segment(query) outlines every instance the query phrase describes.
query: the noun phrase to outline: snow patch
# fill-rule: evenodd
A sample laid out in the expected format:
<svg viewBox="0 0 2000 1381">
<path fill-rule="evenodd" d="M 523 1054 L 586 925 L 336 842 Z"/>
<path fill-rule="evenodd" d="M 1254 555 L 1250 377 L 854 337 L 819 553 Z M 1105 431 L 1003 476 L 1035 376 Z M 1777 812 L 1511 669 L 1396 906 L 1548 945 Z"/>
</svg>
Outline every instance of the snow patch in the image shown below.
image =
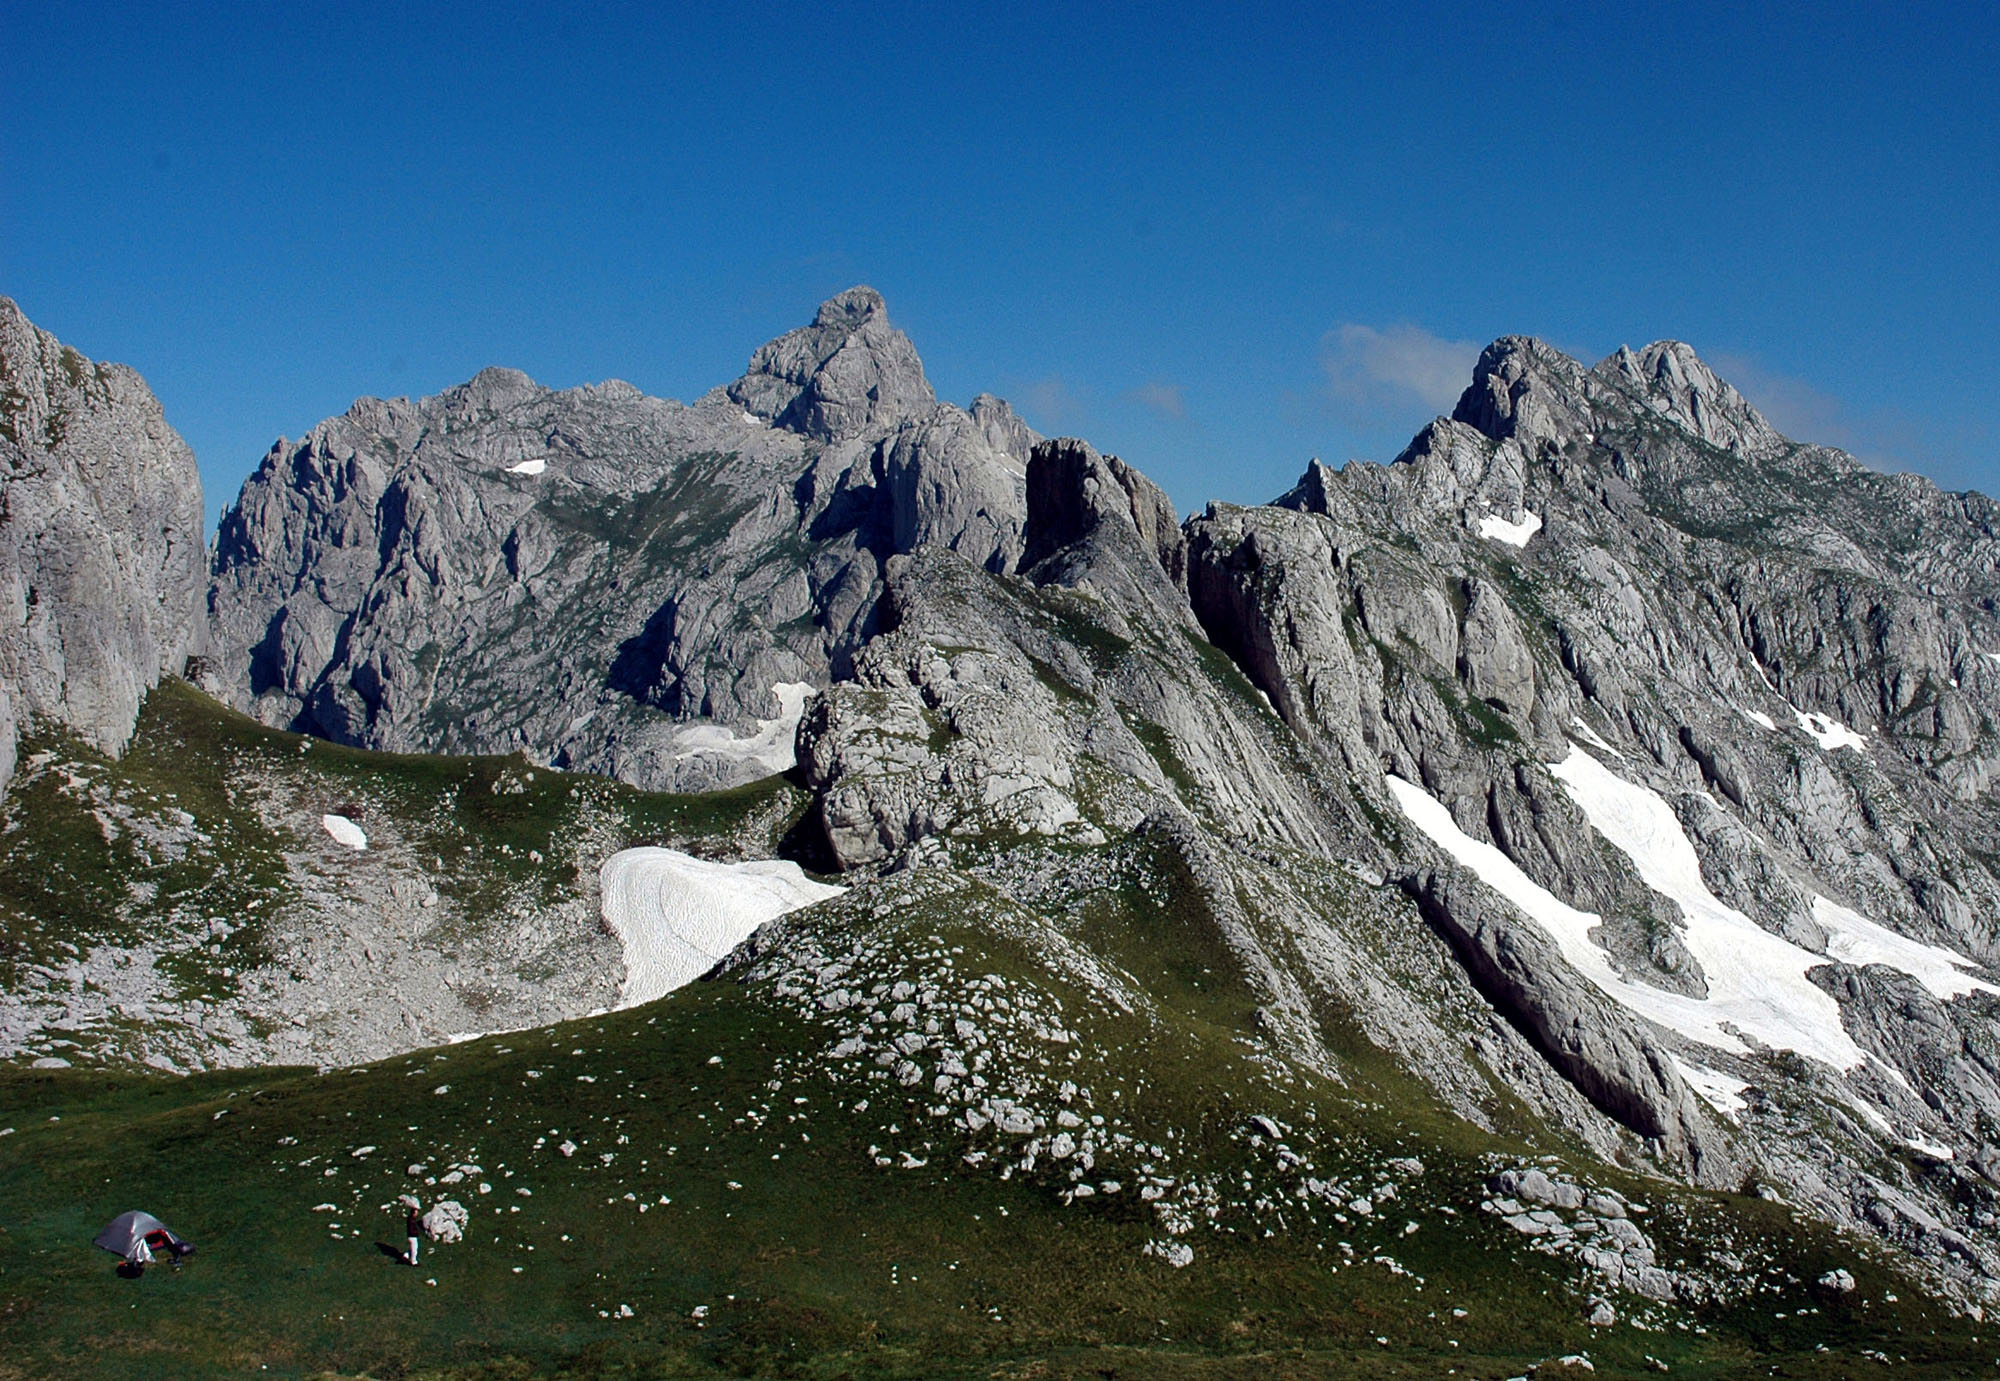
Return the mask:
<svg viewBox="0 0 2000 1381">
<path fill-rule="evenodd" d="M 1793 706 L 1798 727 L 1816 740 L 1823 750 L 1830 752 L 1843 747 L 1851 748 L 1858 752 L 1866 752 L 1866 738 L 1828 716 L 1815 712 L 1806 712 Z"/>
<path fill-rule="evenodd" d="M 1905 1137 L 1896 1132 L 1889 1118 L 1876 1106 L 1865 1099 L 1856 1098 L 1851 1105 L 1886 1139 L 1896 1141 L 1935 1160 L 1948 1161 L 1956 1158 L 1953 1148 L 1918 1137 Z"/>
<path fill-rule="evenodd" d="M 535 457 L 507 467 L 507 473 L 528 476 L 536 476 L 544 473 L 547 467 L 546 457 Z"/>
<path fill-rule="evenodd" d="M 1821 896 L 1814 895 L 1813 917 L 1828 934 L 1827 956 L 1857 967 L 1873 963 L 1891 966 L 1917 979 L 1933 995 L 1943 1000 L 1981 990 L 2000 996 L 2000 987 L 1963 971 L 1975 961 L 1954 951 L 1908 938 Z"/>
<path fill-rule="evenodd" d="M 1825 962 L 1822 957 L 1765 931 L 1744 914 L 1719 902 L 1706 887 L 1695 851 L 1668 803 L 1654 791 L 1622 780 L 1574 744 L 1568 758 L 1550 769 L 1596 830 L 1627 856 L 1646 885 L 1679 905 L 1686 927 L 1684 943 L 1700 964 L 1709 984 L 1709 999 L 1692 1003 L 1703 1020 L 1674 1029 L 1703 1044 L 1740 1051 L 1745 1048 L 1738 1034 L 1848 1070 L 1862 1061 L 1863 1053 L 1845 1031 L 1836 1001 L 1806 978 L 1807 971 Z"/>
<path fill-rule="evenodd" d="M 1530 539 L 1543 525 L 1542 517 L 1531 511 L 1524 511 L 1524 517 L 1518 522 L 1511 522 L 1491 514 L 1480 517 L 1477 529 L 1479 537 L 1500 541 L 1519 548 L 1524 548 Z"/>
<path fill-rule="evenodd" d="M 702 754 L 712 754 L 761 767 L 770 776 L 790 770 L 796 763 L 796 732 L 806 702 L 816 689 L 808 683 L 778 683 L 770 687 L 780 703 L 780 715 L 774 719 L 759 719 L 756 733 L 741 738 L 723 726 L 711 724 L 691 725 L 676 735 L 675 760 L 682 760 Z"/>
<path fill-rule="evenodd" d="M 1895 1135 L 1892 1125 L 1887 1117 L 1874 1104 L 1858 1098 L 1853 1106 L 1883 1135 L 1893 1139 Z"/>
<path fill-rule="evenodd" d="M 1572 715 L 1571 723 L 1585 742 L 1611 755 L 1622 759 L 1624 755 L 1606 742 L 1579 716 Z"/>
<path fill-rule="evenodd" d="M 356 851 L 364 851 L 368 848 L 367 836 L 360 826 L 346 816 L 331 813 L 322 815 L 321 822 L 326 833 L 343 846 Z"/>
<path fill-rule="evenodd" d="M 623 944 L 627 973 L 618 1006 L 628 1007 L 648 1002 L 697 978 L 763 924 L 787 912 L 843 893 L 847 889 L 810 880 L 795 862 L 767 860 L 731 864 L 709 861 L 661 846 L 622 850 L 604 862 L 599 876 L 602 916 Z"/>
<path fill-rule="evenodd" d="M 1768 731 L 1776 731 L 1777 725 L 1771 717 L 1758 711 L 1739 708 L 1741 714 L 1751 722 Z"/>
<path fill-rule="evenodd" d="M 1748 1083 L 1707 1067 L 1688 1063 L 1676 1056 L 1670 1056 L 1684 1081 L 1699 1095 L 1720 1113 L 1732 1121 L 1736 1121 L 1736 1115 L 1747 1108 L 1747 1103 L 1741 1095 L 1750 1087 Z"/>
<path fill-rule="evenodd" d="M 1629 857 L 1647 884 L 1681 905 L 1687 925 L 1684 941 L 1708 978 L 1710 997 L 1700 1000 L 1623 977 L 1589 935 L 1602 918 L 1571 907 L 1531 879 L 1497 847 L 1463 834 L 1442 804 L 1415 785 L 1391 775 L 1386 783 L 1406 816 L 1429 837 L 1550 934 L 1567 962 L 1608 996 L 1635 1013 L 1700 1044 L 1741 1055 L 1753 1052 L 1745 1037 L 1822 1060 L 1844 1070 L 1861 1062 L 1865 1055 L 1844 1032 L 1837 1003 L 1804 976 L 1825 959 L 1770 934 L 1707 893 L 1693 850 L 1666 802 L 1650 791 L 1622 781 L 1573 744 L 1570 756 L 1552 770 L 1595 829 Z"/>
</svg>

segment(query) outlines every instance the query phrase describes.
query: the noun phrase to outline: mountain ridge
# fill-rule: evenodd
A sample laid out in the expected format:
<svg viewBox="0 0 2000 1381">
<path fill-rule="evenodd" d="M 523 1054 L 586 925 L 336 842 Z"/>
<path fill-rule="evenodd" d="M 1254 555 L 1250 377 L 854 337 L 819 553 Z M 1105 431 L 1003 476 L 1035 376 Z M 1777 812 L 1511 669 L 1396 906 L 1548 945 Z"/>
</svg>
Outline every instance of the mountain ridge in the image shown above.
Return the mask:
<svg viewBox="0 0 2000 1381">
<path fill-rule="evenodd" d="M 264 723 L 369 750 L 484 752 L 685 793 L 767 777 L 771 742 L 794 745 L 784 852 L 843 880 L 859 948 L 887 964 L 867 927 L 984 888 L 1102 968 L 1106 991 L 1138 991 L 1134 949 L 1101 949 L 1067 904 L 1127 874 L 1184 904 L 1140 945 L 1174 952 L 1189 914 L 1247 996 L 1208 1022 L 1269 1065 L 1355 1086 L 1383 1059 L 1482 1136 L 1526 1122 L 1546 1144 L 1715 1193 L 1758 1188 L 1827 1223 L 1891 1242 L 1934 1288 L 1970 1306 L 2000 1301 L 2000 1000 L 2000 805 L 2000 554 L 1991 504 L 1782 437 L 1686 346 L 1666 340 L 1586 366 L 1530 337 L 1494 341 L 1457 404 L 1387 464 L 1318 465 L 1270 505 L 1213 504 L 1186 519 L 1141 471 L 1077 438 L 1039 439 L 997 398 L 941 404 L 878 293 L 856 287 L 753 355 L 742 377 L 684 405 L 614 382 L 554 392 L 500 368 L 427 400 L 366 400 L 269 453 L 216 534 L 201 685 Z M 817 909 L 766 929 L 709 978 L 811 971 Z M 986 1153 L 982 1127 L 963 1119 L 912 1155 Z M 518 973 L 494 980 L 539 1014 L 581 1015 Z M 964 1081 L 915 1044 L 882 1066 L 930 1077 Z"/>
</svg>

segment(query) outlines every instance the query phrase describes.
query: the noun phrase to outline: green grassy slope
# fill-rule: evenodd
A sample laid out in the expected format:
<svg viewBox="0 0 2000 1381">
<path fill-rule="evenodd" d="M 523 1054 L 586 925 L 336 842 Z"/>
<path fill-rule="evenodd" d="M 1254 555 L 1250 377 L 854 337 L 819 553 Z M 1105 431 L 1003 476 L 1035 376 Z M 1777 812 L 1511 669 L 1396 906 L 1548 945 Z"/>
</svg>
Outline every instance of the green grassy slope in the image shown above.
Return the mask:
<svg viewBox="0 0 2000 1381">
<path fill-rule="evenodd" d="M 1647 1225 L 1668 1264 L 1726 1241 L 1743 1267 L 1710 1304 L 1660 1306 L 1621 1296 L 1618 1327 L 1591 1329 L 1579 1275 L 1477 1209 L 1488 1170 L 1551 1149 L 1473 1133 L 1383 1066 L 1337 1088 L 1276 1058 L 1251 1030 L 1226 953 L 1157 878 L 1094 898 L 1085 928 L 1120 968 L 975 880 L 938 870 L 874 882 L 781 923 L 735 971 L 642 1008 L 322 1075 L 278 1070 L 172 1078 L 71 1070 L 0 1073 L 0 1368 L 0 1375 L 270 1375 L 1327 1376 L 1515 1375 L 1542 1359 L 1588 1351 L 1600 1375 L 1649 1375 L 1655 1357 L 1681 1375 L 1848 1376 L 1865 1348 L 1907 1360 L 1899 1374 L 1960 1375 L 2000 1353 L 1969 1320 L 1953 1320 L 1863 1253 L 1763 1201 L 1694 1195 L 1578 1167 L 1652 1208 Z M 1051 1115 L 1070 1108 L 1106 1118 L 1091 1174 L 1047 1151 L 1022 1169 L 1022 1137 L 963 1126 L 962 1109 L 931 1082 L 956 1021 L 973 1016 L 987 1084 Z M 202 1247 L 186 1270 L 123 1280 L 89 1237 L 128 1206 L 154 1211 Z M 456 1198 L 472 1211 L 465 1241 L 432 1247 L 418 1270 L 396 1265 L 376 1244 L 401 1245 L 397 1194 Z M 917 1033 L 928 1011 L 945 1032 L 914 1053 L 926 1077 L 904 1083 L 889 1036 Z M 1163 1181 L 1191 1222 L 1176 1238 L 1141 1188 Z M 1833 1263 L 1851 1267 L 1861 1288 L 1831 1299 L 1804 1284 Z M 1145 1249 L 1174 1239 L 1194 1250 L 1184 1269 Z M 1373 1195 L 1375 1211 L 1353 1212 L 1349 1193 Z M 1385 1170 L 1413 1156 L 1421 1173 Z"/>
</svg>

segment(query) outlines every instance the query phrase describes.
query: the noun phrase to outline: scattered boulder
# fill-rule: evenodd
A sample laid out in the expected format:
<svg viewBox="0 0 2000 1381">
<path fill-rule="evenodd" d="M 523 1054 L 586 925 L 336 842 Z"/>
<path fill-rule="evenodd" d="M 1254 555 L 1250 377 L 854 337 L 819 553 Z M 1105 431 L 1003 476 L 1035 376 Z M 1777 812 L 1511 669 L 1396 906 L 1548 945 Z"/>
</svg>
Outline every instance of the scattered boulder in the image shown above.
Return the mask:
<svg viewBox="0 0 2000 1381">
<path fill-rule="evenodd" d="M 469 1211 L 456 1200 L 442 1200 L 422 1215 L 421 1221 L 429 1238 L 437 1243 L 454 1243 L 461 1240 L 470 1218 Z"/>
</svg>

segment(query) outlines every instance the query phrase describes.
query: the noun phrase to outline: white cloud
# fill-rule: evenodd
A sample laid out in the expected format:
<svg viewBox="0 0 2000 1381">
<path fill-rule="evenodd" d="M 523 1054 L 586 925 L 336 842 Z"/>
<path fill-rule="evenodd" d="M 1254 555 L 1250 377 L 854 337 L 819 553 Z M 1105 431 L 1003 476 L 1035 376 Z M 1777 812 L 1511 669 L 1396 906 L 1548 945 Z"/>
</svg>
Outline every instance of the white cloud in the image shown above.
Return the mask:
<svg viewBox="0 0 2000 1381">
<path fill-rule="evenodd" d="M 1137 404 L 1174 421 L 1185 421 L 1188 417 L 1182 387 L 1153 380 L 1140 387 L 1127 391 L 1123 396 L 1125 401 Z"/>
<path fill-rule="evenodd" d="M 1448 412 L 1468 385 L 1481 348 L 1476 341 L 1444 339 L 1409 323 L 1380 328 L 1348 322 L 1322 337 L 1321 361 L 1331 398 L 1345 408 L 1369 412 L 1406 408 L 1413 399 L 1436 412 Z"/>
</svg>

